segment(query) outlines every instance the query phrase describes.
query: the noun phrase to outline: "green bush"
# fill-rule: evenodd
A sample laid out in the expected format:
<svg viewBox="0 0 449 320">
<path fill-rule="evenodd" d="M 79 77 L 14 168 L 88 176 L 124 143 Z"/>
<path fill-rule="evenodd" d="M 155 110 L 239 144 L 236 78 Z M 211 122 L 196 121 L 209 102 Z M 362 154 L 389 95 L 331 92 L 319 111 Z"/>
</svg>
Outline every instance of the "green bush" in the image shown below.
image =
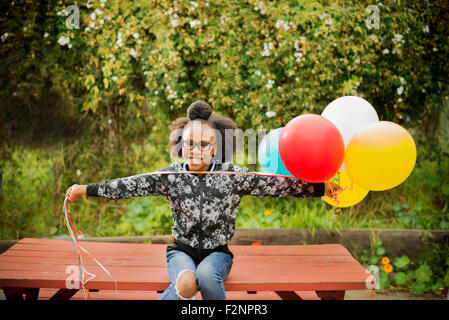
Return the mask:
<svg viewBox="0 0 449 320">
<path fill-rule="evenodd" d="M 248 1 L 228 2 L 163 0 L 135 2 L 103 1 L 74 2 L 64 1 L 37 2 L 15 1 L 1 10 L 0 83 L 0 136 L 4 197 L 0 204 L 1 238 L 52 235 L 66 232 L 62 218 L 62 198 L 66 189 L 74 183 L 83 184 L 155 170 L 168 164 L 168 123 L 186 112 L 186 108 L 193 100 L 206 99 L 216 111 L 234 118 L 241 129 L 272 129 L 285 125 L 290 119 L 305 112 L 320 113 L 326 105 L 339 96 L 353 94 L 363 97 L 372 103 L 382 120 L 396 121 L 411 131 L 418 145 L 418 163 L 412 175 L 401 186 L 385 192 L 370 192 L 362 203 L 339 213 L 319 200 L 243 198 L 236 223 L 242 227 L 367 228 L 379 227 L 402 228 L 448 228 L 448 205 L 449 164 L 447 160 L 446 133 L 438 135 L 438 119 L 447 105 L 448 41 L 448 4 L 443 1 L 396 1 L 376 2 L 380 12 L 380 29 L 367 29 L 366 22 L 370 14 L 366 10 L 371 1 Z M 103 199 L 84 199 L 70 205 L 77 228 L 90 235 L 140 234 L 168 228 L 168 204 L 161 199 L 153 200 L 161 208 L 153 212 L 150 206 L 137 200 L 123 200 L 114 204 Z M 77 4 L 80 10 L 80 29 L 67 29 L 64 7 Z M 162 222 L 153 225 L 144 214 L 133 216 L 127 208 L 135 201 Z M 277 116 L 267 117 L 266 111 L 275 111 Z M 28 179 L 33 173 L 40 179 Z"/>
</svg>

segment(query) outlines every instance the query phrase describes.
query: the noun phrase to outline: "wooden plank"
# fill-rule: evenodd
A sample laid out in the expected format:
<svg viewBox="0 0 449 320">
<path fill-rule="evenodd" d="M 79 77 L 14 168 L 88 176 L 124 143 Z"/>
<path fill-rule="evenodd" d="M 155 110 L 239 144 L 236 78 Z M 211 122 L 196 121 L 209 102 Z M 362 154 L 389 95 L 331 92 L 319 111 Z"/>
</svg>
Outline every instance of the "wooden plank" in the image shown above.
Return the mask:
<svg viewBox="0 0 449 320">
<path fill-rule="evenodd" d="M 280 266 L 290 263 L 296 268 L 314 267 L 317 268 L 331 266 L 336 268 L 343 267 L 360 267 L 358 263 L 350 258 L 346 257 L 319 257 L 315 256 L 311 257 L 304 256 L 302 257 L 236 257 L 234 260 L 234 265 L 238 263 L 244 266 L 251 267 L 254 263 L 273 264 L 277 264 Z M 8 257 L 0 257 L 0 270 L 28 270 L 50 268 L 52 267 L 65 268 L 70 265 L 78 265 L 78 260 L 66 259 L 38 257 L 24 257 L 10 256 Z M 166 267 L 166 262 L 150 260 L 124 261 L 118 260 L 114 257 L 100 259 L 102 265 L 106 267 L 140 268 L 153 267 Z M 83 263 L 86 268 L 99 266 L 98 264 L 89 257 L 83 257 Z"/>
<path fill-rule="evenodd" d="M 69 257 L 54 257 L 50 258 L 46 255 L 29 257 L 25 254 L 23 255 L 14 255 L 0 256 L 0 268 L 3 268 L 11 263 L 23 263 L 42 264 L 46 265 L 50 264 L 57 265 L 69 265 L 77 263 L 75 256 Z M 111 265 L 130 266 L 136 265 L 141 266 L 166 266 L 166 260 L 160 260 L 151 258 L 143 259 L 124 259 L 119 256 L 112 256 L 102 257 L 96 256 L 95 258 L 101 262 L 105 266 Z M 351 257 L 345 256 L 302 256 L 300 260 L 302 264 L 311 263 L 321 264 L 322 263 L 353 263 L 358 265 L 358 262 Z M 83 254 L 83 261 L 85 266 L 94 265 L 98 265 L 88 256 Z M 237 257 L 234 261 L 237 259 L 240 261 L 251 261 L 251 259 L 259 259 L 256 257 L 250 259 Z"/>
<path fill-rule="evenodd" d="M 234 265 L 225 286 L 228 290 L 271 290 L 284 291 L 317 290 L 366 289 L 365 281 L 369 275 L 363 267 L 340 245 L 294 245 L 292 246 L 266 246 L 260 247 L 234 246 L 230 249 L 235 253 Z M 57 283 L 64 283 L 67 276 L 64 269 L 69 265 L 77 265 L 70 240 L 28 239 L 21 240 L 0 257 L 0 285 L 22 285 L 55 287 Z M 166 245 L 158 245 L 84 242 L 81 244 L 107 267 L 122 290 L 150 289 L 163 290 L 169 284 L 165 259 Z M 96 274 L 96 278 L 89 281 L 88 286 L 92 289 L 105 289 L 114 286 L 113 280 L 100 269 L 87 255 L 83 255 L 86 268 L 89 272 Z M 27 271 L 25 277 L 22 271 Z"/>
<path fill-rule="evenodd" d="M 233 253 L 241 256 L 244 255 L 350 255 L 349 251 L 339 244 L 316 244 L 312 245 L 292 245 L 270 246 L 252 246 L 232 245 L 228 246 Z M 163 244 L 154 244 L 150 245 L 146 244 L 118 243 L 105 243 L 84 241 L 79 243 L 87 250 L 98 248 L 104 251 L 109 249 L 113 251 L 118 249 L 119 247 L 121 252 L 132 252 L 134 249 L 138 252 L 142 252 L 146 249 L 152 252 L 165 252 L 167 245 Z M 71 246 L 71 241 L 64 240 L 38 239 L 26 238 L 19 241 L 13 248 L 22 244 L 34 244 L 40 246 L 48 246 L 52 248 L 52 250 L 57 250 L 58 246 Z M 42 248 L 36 247 L 37 250 Z"/>
</svg>

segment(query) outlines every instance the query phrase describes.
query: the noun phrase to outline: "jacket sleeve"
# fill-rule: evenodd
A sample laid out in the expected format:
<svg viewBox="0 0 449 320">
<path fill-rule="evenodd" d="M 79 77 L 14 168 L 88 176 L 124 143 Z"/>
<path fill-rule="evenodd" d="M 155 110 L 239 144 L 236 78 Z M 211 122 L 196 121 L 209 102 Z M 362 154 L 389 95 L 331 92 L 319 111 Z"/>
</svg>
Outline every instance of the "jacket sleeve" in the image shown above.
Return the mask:
<svg viewBox="0 0 449 320">
<path fill-rule="evenodd" d="M 159 172 L 168 170 L 165 168 L 153 172 L 135 175 L 127 177 L 101 181 L 102 182 L 87 184 L 86 195 L 92 197 L 99 197 L 116 200 L 120 199 L 150 196 L 165 195 L 174 175 L 164 174 L 157 174 Z M 170 175 L 172 179 L 168 179 Z"/>
<path fill-rule="evenodd" d="M 235 170 L 240 172 L 255 173 L 250 175 L 240 175 L 240 177 L 236 177 L 238 192 L 242 195 L 249 195 L 263 197 L 267 196 L 274 197 L 285 197 L 290 196 L 300 198 L 320 197 L 324 195 L 325 188 L 323 183 L 312 183 L 306 182 L 294 177 L 281 177 L 265 175 L 257 175 L 259 172 L 249 172 L 248 168 L 240 167 L 240 170 Z"/>
</svg>

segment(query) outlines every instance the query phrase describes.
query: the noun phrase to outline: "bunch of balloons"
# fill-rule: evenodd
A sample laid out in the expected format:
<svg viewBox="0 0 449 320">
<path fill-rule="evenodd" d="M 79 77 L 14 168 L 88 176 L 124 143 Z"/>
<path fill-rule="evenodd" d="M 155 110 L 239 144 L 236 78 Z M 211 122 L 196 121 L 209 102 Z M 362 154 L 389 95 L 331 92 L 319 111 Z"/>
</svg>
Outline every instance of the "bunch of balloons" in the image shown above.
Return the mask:
<svg viewBox="0 0 449 320">
<path fill-rule="evenodd" d="M 332 181 L 340 186 L 343 191 L 338 194 L 337 198 L 323 198 L 328 203 L 337 207 L 348 207 L 356 204 L 363 200 L 369 191 L 379 191 L 391 189 L 402 183 L 411 173 L 414 167 L 417 155 L 416 146 L 412 137 L 407 130 L 395 123 L 387 121 L 380 121 L 376 112 L 372 105 L 362 98 L 353 96 L 345 96 L 337 99 L 330 103 L 324 110 L 321 115 L 313 114 L 303 114 L 289 121 L 285 127 L 277 128 L 266 135 L 259 145 L 258 158 L 263 172 L 294 176 L 304 181 L 316 183 L 328 181 Z"/>
</svg>

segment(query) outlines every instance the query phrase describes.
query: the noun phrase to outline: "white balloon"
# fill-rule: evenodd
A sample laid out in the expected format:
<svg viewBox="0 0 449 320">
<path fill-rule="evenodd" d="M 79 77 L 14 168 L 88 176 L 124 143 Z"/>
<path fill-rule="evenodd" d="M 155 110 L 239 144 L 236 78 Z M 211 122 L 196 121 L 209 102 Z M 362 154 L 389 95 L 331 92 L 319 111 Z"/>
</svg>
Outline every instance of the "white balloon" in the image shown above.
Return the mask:
<svg viewBox="0 0 449 320">
<path fill-rule="evenodd" d="M 354 96 L 344 96 L 332 101 L 323 111 L 321 115 L 332 122 L 337 127 L 341 134 L 346 148 L 352 138 L 356 133 L 367 125 L 379 121 L 377 113 L 371 104 L 362 98 Z M 345 169 L 344 161 L 340 170 L 344 171 Z"/>
</svg>

